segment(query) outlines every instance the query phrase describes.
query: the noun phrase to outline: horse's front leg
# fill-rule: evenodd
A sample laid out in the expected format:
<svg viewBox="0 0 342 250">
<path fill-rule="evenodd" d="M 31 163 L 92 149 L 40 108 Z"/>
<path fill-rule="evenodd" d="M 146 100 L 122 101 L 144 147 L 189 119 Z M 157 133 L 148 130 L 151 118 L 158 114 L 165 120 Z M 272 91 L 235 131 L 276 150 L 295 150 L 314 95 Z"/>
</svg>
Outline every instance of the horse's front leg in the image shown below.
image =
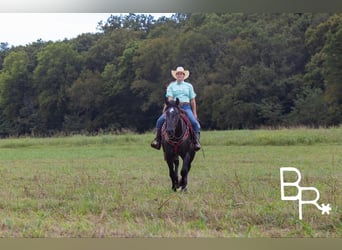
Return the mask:
<svg viewBox="0 0 342 250">
<path fill-rule="evenodd" d="M 178 170 L 179 160 L 178 162 L 173 158 L 169 158 L 167 159 L 166 159 L 169 169 L 169 175 L 171 180 L 172 186 L 172 190 L 176 192 L 178 187 L 179 187 L 178 178 Z"/>
<path fill-rule="evenodd" d="M 182 177 L 180 183 L 181 191 L 186 191 L 187 189 L 187 183 L 188 183 L 187 179 L 188 175 L 191 165 L 191 160 L 192 160 L 189 154 L 186 154 L 183 158 L 183 162 L 181 171 L 181 175 Z"/>
<path fill-rule="evenodd" d="M 179 187 L 178 173 L 179 163 L 179 157 L 177 156 L 175 156 L 174 161 L 174 183 L 173 183 L 176 190 L 173 191 L 176 191 Z"/>
</svg>

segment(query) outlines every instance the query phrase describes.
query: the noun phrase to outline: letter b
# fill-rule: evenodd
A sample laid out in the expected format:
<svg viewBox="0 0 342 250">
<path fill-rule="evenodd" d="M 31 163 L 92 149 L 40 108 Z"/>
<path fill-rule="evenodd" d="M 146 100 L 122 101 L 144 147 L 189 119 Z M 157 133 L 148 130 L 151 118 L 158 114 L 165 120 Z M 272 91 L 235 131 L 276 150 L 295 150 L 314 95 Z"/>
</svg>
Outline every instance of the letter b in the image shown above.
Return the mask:
<svg viewBox="0 0 342 250">
<path fill-rule="evenodd" d="M 280 172 L 281 188 L 281 199 L 284 200 L 297 200 L 301 199 L 301 191 L 296 194 L 298 195 L 294 196 L 285 196 L 285 192 L 284 188 L 287 187 L 296 187 L 299 192 L 300 188 L 299 183 L 301 179 L 301 174 L 298 169 L 291 167 L 282 167 L 284 168 L 280 168 Z M 284 174 L 285 170 L 287 172 L 294 172 L 296 173 L 298 177 L 296 181 L 294 182 L 284 182 Z"/>
</svg>

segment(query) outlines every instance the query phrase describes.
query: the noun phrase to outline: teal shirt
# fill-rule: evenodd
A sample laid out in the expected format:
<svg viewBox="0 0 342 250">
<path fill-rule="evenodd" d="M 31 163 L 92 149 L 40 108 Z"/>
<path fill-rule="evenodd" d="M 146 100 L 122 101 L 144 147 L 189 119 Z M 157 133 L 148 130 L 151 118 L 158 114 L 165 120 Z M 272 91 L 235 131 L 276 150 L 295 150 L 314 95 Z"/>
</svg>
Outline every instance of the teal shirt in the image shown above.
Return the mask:
<svg viewBox="0 0 342 250">
<path fill-rule="evenodd" d="M 184 81 L 180 83 L 177 83 L 177 81 L 174 81 L 169 84 L 166 91 L 166 97 L 173 97 L 173 98 L 175 101 L 177 97 L 180 101 L 181 102 L 190 102 L 190 100 L 196 97 L 196 93 L 194 91 L 192 84 L 189 83 Z"/>
</svg>

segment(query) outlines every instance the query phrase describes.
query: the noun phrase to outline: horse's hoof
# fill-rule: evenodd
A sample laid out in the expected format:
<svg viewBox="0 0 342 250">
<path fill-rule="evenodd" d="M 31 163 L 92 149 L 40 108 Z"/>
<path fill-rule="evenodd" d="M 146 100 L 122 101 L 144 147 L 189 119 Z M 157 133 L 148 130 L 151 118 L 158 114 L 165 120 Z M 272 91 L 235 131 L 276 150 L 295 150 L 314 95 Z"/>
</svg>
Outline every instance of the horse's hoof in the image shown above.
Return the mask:
<svg viewBox="0 0 342 250">
<path fill-rule="evenodd" d="M 184 187 L 182 187 L 181 192 L 186 192 L 187 191 L 187 187 L 182 188 Z"/>
</svg>

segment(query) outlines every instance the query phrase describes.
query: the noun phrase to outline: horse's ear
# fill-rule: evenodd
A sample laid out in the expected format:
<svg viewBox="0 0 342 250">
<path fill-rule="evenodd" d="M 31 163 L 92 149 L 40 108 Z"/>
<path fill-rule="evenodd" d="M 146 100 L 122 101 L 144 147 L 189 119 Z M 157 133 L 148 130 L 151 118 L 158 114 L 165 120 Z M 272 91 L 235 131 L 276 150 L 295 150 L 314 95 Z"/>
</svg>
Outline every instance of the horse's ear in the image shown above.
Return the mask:
<svg viewBox="0 0 342 250">
<path fill-rule="evenodd" d="M 178 98 L 176 98 L 176 106 L 178 106 L 180 102 Z"/>
</svg>

